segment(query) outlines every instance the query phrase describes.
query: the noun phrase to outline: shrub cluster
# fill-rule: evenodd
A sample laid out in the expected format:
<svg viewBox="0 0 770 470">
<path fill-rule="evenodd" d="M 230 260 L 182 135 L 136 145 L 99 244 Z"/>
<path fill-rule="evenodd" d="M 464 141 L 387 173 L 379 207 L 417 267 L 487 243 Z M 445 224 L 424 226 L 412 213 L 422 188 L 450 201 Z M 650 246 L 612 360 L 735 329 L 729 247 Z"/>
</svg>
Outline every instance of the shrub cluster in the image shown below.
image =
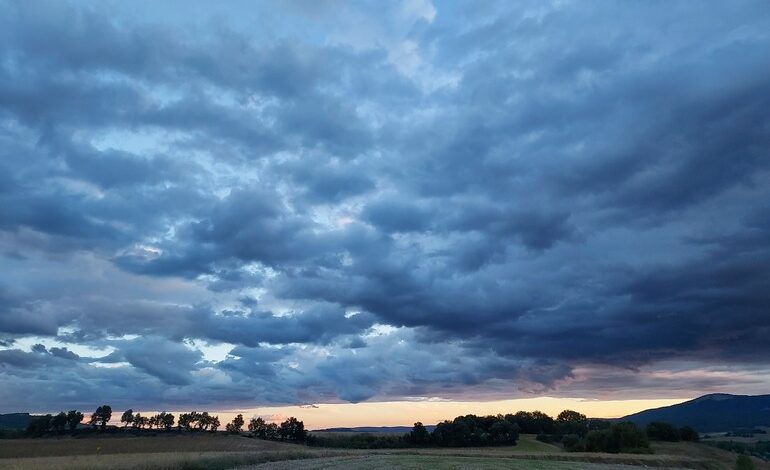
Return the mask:
<svg viewBox="0 0 770 470">
<path fill-rule="evenodd" d="M 298 442 L 304 442 L 308 440 L 308 435 L 303 422 L 293 417 L 290 417 L 279 425 L 274 423 L 267 423 L 260 417 L 250 419 L 248 429 L 252 437 L 271 440 L 284 440 Z M 241 426 L 242 424 L 242 416 L 241 418 Z"/>
<path fill-rule="evenodd" d="M 646 427 L 646 433 L 650 440 L 657 441 L 677 442 L 680 441 L 699 441 L 699 434 L 691 427 L 687 426 L 679 428 L 665 422 L 651 422 Z"/>
<path fill-rule="evenodd" d="M 26 434 L 33 436 L 39 436 L 51 431 L 59 433 L 63 433 L 68 427 L 70 431 L 74 431 L 84 418 L 83 414 L 75 409 L 68 412 L 61 412 L 55 415 L 47 414 L 48 415 L 34 417 L 27 426 Z M 108 414 L 111 415 L 111 408 L 102 406 L 92 415 L 90 422 L 94 425 L 102 423 L 103 416 Z"/>
<path fill-rule="evenodd" d="M 601 423 L 597 422 L 590 425 L 591 429 L 583 435 L 576 433 L 565 434 L 560 437 L 554 435 L 538 436 L 538 439 L 553 442 L 560 442 L 566 451 L 573 452 L 644 453 L 650 452 L 649 441 L 666 441 L 670 442 L 687 441 L 699 441 L 699 435 L 694 429 L 688 426 L 677 428 L 668 423 L 660 422 L 649 423 L 643 431 L 631 422 L 611 423 L 607 420 Z"/>
<path fill-rule="evenodd" d="M 316 433 L 308 435 L 307 440 L 307 444 L 311 446 L 352 449 L 379 449 L 402 448 L 412 447 L 413 445 L 405 439 L 405 435 L 395 434 L 382 434 L 349 432 L 351 433 Z"/>
<path fill-rule="evenodd" d="M 628 422 L 613 423 L 609 428 L 601 430 L 594 430 L 587 433 L 584 440 L 584 451 L 589 452 L 616 453 L 651 453 L 648 437 L 644 432 L 632 423 Z"/>
<path fill-rule="evenodd" d="M 425 443 L 425 436 L 421 429 L 421 423 L 415 423 L 415 429 L 407 436 L 408 442 L 415 444 L 429 444 L 441 447 L 467 447 L 505 445 L 515 445 L 519 435 L 520 429 L 517 424 L 501 415 L 480 417 L 475 415 L 458 416 L 452 421 L 446 421 L 439 423 L 430 435 L 429 441 Z"/>
</svg>

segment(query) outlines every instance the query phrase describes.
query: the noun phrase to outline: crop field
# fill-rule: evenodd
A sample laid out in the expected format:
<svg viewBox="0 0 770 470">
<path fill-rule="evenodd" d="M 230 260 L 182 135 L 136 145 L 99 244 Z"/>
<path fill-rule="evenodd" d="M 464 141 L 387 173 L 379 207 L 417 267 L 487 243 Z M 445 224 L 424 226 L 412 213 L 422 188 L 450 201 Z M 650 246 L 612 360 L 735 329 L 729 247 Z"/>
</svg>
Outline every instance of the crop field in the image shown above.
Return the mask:
<svg viewBox="0 0 770 470">
<path fill-rule="evenodd" d="M 736 454 L 703 445 L 689 443 L 655 444 L 655 454 L 598 454 L 562 452 L 558 447 L 537 441 L 531 436 L 522 436 L 517 446 L 484 448 L 447 448 L 356 450 L 329 449 L 253 439 L 239 436 L 206 434 L 174 436 L 26 439 L 0 440 L 0 469 L 31 470 L 103 470 L 107 469 L 128 470 L 220 470 L 236 468 L 240 470 L 273 469 L 401 469 L 433 468 L 438 469 L 463 469 L 604 470 L 630 470 L 638 468 L 716 470 L 732 470 Z M 756 470 L 770 470 L 769 464 L 756 460 Z"/>
</svg>

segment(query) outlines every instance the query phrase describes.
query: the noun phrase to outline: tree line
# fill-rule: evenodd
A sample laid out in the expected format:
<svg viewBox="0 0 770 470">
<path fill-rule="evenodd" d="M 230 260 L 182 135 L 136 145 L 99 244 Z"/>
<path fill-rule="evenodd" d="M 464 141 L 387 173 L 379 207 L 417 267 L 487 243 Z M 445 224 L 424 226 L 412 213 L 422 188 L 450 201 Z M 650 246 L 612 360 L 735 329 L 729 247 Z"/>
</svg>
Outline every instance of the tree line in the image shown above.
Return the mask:
<svg viewBox="0 0 770 470">
<path fill-rule="evenodd" d="M 488 416 L 465 415 L 441 422 L 431 431 L 418 421 L 409 433 L 404 435 L 381 435 L 366 433 L 332 434 L 317 433 L 309 436 L 307 443 L 314 446 L 348 448 L 456 447 L 470 447 L 516 445 L 520 434 L 536 435 L 538 440 L 557 445 L 570 452 L 650 453 L 650 441 L 668 440 L 698 441 L 698 433 L 690 427 L 677 428 L 666 423 L 651 423 L 643 429 L 629 422 L 615 422 L 603 419 L 591 419 L 576 411 L 564 410 L 554 418 L 540 411 L 522 411 L 511 414 Z"/>
<path fill-rule="evenodd" d="M 694 429 L 688 426 L 677 428 L 666 422 L 653 422 L 642 428 L 630 422 L 615 422 L 603 419 L 590 419 L 580 413 L 565 409 L 555 420 L 541 412 L 518 412 L 514 419 L 531 433 L 537 435 L 537 439 L 544 442 L 559 444 L 567 451 L 572 452 L 633 453 L 650 453 L 650 441 L 699 441 L 699 435 Z"/>
<path fill-rule="evenodd" d="M 128 409 L 119 417 L 124 429 L 129 427 L 140 430 L 159 430 L 172 431 L 175 426 L 178 431 L 216 432 L 221 426 L 219 417 L 208 413 L 195 411 L 179 414 L 178 419 L 173 413 L 161 412 L 155 415 L 143 416 L 140 412 L 134 413 L 132 409 Z M 304 442 L 308 436 L 303 422 L 292 417 L 279 424 L 266 422 L 262 417 L 252 418 L 248 425 L 250 436 L 265 439 L 299 441 Z M 74 433 L 83 422 L 85 415 L 76 409 L 68 412 L 61 412 L 55 415 L 50 414 L 38 416 L 31 420 L 26 430 L 27 435 L 38 436 L 53 432 L 63 434 L 67 428 Z M 112 417 L 112 408 L 108 405 L 101 405 L 91 414 L 87 423 L 95 430 L 105 431 Z M 225 431 L 234 434 L 241 434 L 245 422 L 242 414 L 238 414 L 232 421 L 226 424 Z"/>
<path fill-rule="evenodd" d="M 585 435 L 591 428 L 598 426 L 597 420 L 590 420 L 583 414 L 570 410 L 564 410 L 555 419 L 540 411 L 528 412 L 523 410 L 513 414 L 490 416 L 467 415 L 456 417 L 453 421 L 446 420 L 439 423 L 430 434 L 422 423 L 416 422 L 411 432 L 404 437 L 406 442 L 417 445 L 427 445 L 443 447 L 451 447 L 509 445 L 515 445 L 520 433 L 541 435 L 541 440 L 550 440 L 544 436 L 554 436 L 553 441 L 558 436 L 577 434 Z"/>
<path fill-rule="evenodd" d="M 315 446 L 368 448 L 405 447 L 470 447 L 516 445 L 520 434 L 536 434 L 538 440 L 559 445 L 570 452 L 650 452 L 650 441 L 697 441 L 700 435 L 689 426 L 679 428 L 663 422 L 652 422 L 642 429 L 631 422 L 617 422 L 601 419 L 590 419 L 577 411 L 563 410 L 555 419 L 540 411 L 520 411 L 513 414 L 481 416 L 470 414 L 439 422 L 431 432 L 418 421 L 409 433 L 402 436 L 357 435 L 343 436 L 309 435 L 301 421 L 291 416 L 280 424 L 267 422 L 261 417 L 252 418 L 247 425 L 248 435 L 255 438 L 304 442 Z M 172 414 L 166 412 L 145 416 L 128 408 L 119 418 L 124 428 L 172 431 L 175 426 L 178 431 L 216 432 L 221 426 L 219 417 L 208 413 L 195 411 L 179 414 L 178 419 Z M 27 429 L 28 435 L 42 435 L 49 432 L 63 433 L 68 427 L 74 434 L 85 418 L 84 414 L 76 410 L 40 416 L 32 420 Z M 112 417 L 112 408 L 108 405 L 100 405 L 90 416 L 87 422 L 94 429 L 105 431 Z M 246 424 L 242 414 L 238 414 L 224 428 L 229 433 L 241 435 Z"/>
<path fill-rule="evenodd" d="M 478 416 L 470 414 L 463 416 L 458 416 L 453 421 L 446 420 L 438 424 L 430 435 L 423 424 L 419 422 L 415 424 L 411 432 L 404 437 L 406 441 L 415 445 L 432 445 L 442 447 L 469 447 L 503 445 L 515 445 L 520 433 L 520 427 L 502 415 L 492 416 Z"/>
</svg>

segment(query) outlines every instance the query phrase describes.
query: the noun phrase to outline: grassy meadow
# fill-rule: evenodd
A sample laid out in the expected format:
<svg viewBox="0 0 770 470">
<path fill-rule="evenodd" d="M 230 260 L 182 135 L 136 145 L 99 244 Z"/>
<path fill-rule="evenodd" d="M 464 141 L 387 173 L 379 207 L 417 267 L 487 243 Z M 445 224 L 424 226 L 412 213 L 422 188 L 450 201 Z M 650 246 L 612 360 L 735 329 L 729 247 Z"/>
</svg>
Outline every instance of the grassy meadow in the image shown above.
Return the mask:
<svg viewBox="0 0 770 470">
<path fill-rule="evenodd" d="M 107 469 L 128 470 L 279 469 L 407 469 L 427 468 L 444 469 L 469 469 L 600 470 L 631 470 L 635 468 L 726 470 L 732 469 L 737 454 L 699 444 L 689 443 L 655 444 L 655 454 L 634 455 L 624 454 L 566 453 L 556 446 L 539 442 L 530 435 L 522 435 L 517 446 L 477 448 L 423 448 L 366 450 L 317 448 L 222 434 L 131 437 L 109 437 L 24 439 L 0 440 L 0 469 L 35 470 L 103 470 Z M 756 460 L 757 470 L 770 470 L 769 464 Z"/>
</svg>

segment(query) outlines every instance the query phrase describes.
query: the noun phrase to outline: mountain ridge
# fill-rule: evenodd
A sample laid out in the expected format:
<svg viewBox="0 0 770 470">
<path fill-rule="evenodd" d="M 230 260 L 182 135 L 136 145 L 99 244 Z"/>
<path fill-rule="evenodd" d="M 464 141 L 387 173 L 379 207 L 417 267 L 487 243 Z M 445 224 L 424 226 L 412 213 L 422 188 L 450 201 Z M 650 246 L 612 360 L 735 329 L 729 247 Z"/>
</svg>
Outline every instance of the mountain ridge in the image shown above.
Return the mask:
<svg viewBox="0 0 770 470">
<path fill-rule="evenodd" d="M 630 421 L 640 425 L 645 425 L 651 422 L 658 421 L 666 422 L 679 426 L 691 426 L 700 432 L 715 432 L 728 431 L 740 428 L 748 428 L 760 426 L 770 426 L 770 394 L 764 395 L 739 395 L 720 393 L 706 395 L 678 404 L 657 408 L 649 409 L 620 418 L 621 421 Z"/>
</svg>

